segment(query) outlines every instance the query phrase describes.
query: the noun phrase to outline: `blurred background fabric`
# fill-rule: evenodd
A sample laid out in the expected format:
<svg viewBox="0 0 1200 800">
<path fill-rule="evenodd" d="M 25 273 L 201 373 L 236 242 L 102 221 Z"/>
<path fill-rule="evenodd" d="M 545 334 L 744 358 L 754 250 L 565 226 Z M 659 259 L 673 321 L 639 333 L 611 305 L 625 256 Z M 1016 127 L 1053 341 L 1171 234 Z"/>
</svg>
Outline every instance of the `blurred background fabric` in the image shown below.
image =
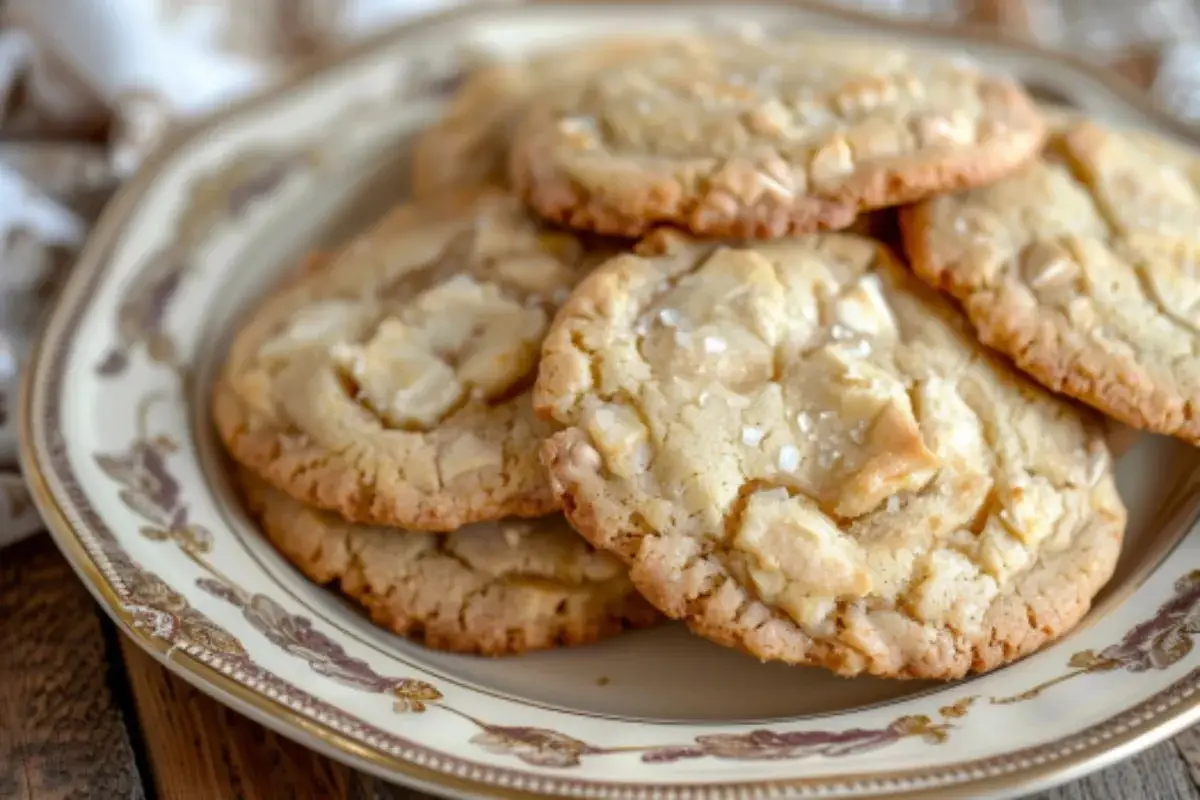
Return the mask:
<svg viewBox="0 0 1200 800">
<path fill-rule="evenodd" d="M 17 468 L 16 407 L 20 368 L 27 358 L 40 320 L 106 200 L 173 126 L 198 117 L 275 82 L 309 62 L 371 32 L 468 0 L 0 0 L 0 391 L 0 547 L 42 528 Z M 992 27 L 1004 35 L 1084 56 L 1141 87 L 1171 113 L 1200 127 L 1200 0 L 833 0 L 827 4 L 950 27 Z"/>
</svg>

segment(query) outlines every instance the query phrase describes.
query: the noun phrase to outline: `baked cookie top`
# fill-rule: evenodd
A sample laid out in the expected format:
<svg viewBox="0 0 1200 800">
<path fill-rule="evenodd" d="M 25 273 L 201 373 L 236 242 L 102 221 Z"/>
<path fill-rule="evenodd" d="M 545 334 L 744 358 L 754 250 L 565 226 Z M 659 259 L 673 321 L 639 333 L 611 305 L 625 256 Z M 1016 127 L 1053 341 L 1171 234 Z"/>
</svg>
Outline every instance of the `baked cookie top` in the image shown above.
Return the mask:
<svg viewBox="0 0 1200 800">
<path fill-rule="evenodd" d="M 1035 155 L 1045 128 L 1035 105 L 1010 78 L 984 74 L 959 59 L 901 49 L 891 44 L 811 33 L 751 41 L 729 36 L 666 43 L 647 56 L 629 59 L 548 94 L 531 105 L 514 136 L 511 170 L 515 187 L 545 217 L 577 227 L 621 235 L 640 235 L 657 223 L 674 224 L 704 235 L 767 237 L 848 226 L 860 211 L 910 202 L 930 194 L 993 181 Z"/>
<path fill-rule="evenodd" d="M 542 455 L 569 519 L 591 542 L 626 559 L 636 586 L 656 607 L 707 637 L 764 658 L 824 666 L 846 675 L 866 673 L 892 677 L 951 678 L 989 669 L 1032 651 L 1078 622 L 1114 568 L 1126 523 L 1102 429 L 1087 413 L 1043 391 L 994 360 L 964 330 L 956 313 L 874 241 L 844 233 L 741 245 L 723 245 L 656 233 L 633 254 L 614 258 L 584 280 L 558 315 L 546 340 L 534 398 L 537 411 L 565 427 L 546 442 Z"/>
<path fill-rule="evenodd" d="M 549 89 L 576 81 L 597 70 L 654 47 L 658 40 L 638 39 L 606 39 L 569 50 L 555 49 L 522 61 L 488 65 L 472 72 L 454 95 L 441 119 L 423 132 L 416 142 L 413 155 L 413 194 L 419 200 L 430 198 L 443 191 L 485 185 L 502 186 L 507 183 L 508 156 L 513 128 L 530 99 Z"/>
<path fill-rule="evenodd" d="M 309 578 L 323 584 L 334 584 L 366 609 L 374 622 L 396 633 L 420 639 L 433 649 L 498 656 L 558 646 L 583 644 L 616 634 L 625 628 L 653 625 L 659 615 L 633 588 L 623 565 L 611 556 L 594 550 L 558 515 L 532 520 L 513 520 L 475 524 L 446 535 L 414 533 L 391 528 L 351 524 L 330 513 L 309 509 L 246 472 L 239 479 L 243 496 L 271 542 Z"/>
<path fill-rule="evenodd" d="M 901 213 L 903 239 L 916 273 L 960 300 L 980 339 L 1012 358 L 1016 364 L 1046 386 L 1077 398 L 1130 425 L 1200 444 L 1200 273 L 1200 160 L 1196 154 L 1146 133 L 1112 130 L 1084 118 L 1059 116 L 1040 159 L 993 186 L 928 200 Z"/>
<path fill-rule="evenodd" d="M 235 339 L 215 391 L 214 414 L 220 434 L 233 458 L 301 502 L 340 513 L 350 520 L 445 532 L 474 521 L 546 514 L 558 508 L 535 454 L 544 430 L 532 413 L 530 394 L 541 341 L 553 313 L 593 257 L 576 236 L 543 228 L 512 198 L 494 192 L 467 192 L 438 204 L 399 208 L 320 268 L 291 281 L 256 307 Z"/>
</svg>

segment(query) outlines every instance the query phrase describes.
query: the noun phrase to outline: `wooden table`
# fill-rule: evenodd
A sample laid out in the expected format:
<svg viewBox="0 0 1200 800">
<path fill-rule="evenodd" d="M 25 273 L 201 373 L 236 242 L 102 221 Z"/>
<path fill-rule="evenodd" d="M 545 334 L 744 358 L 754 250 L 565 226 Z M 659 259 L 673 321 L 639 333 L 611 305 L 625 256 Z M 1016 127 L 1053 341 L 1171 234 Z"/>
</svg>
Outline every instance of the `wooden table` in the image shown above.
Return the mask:
<svg viewBox="0 0 1200 800">
<path fill-rule="evenodd" d="M 0 798 L 91 798 L 116 800 L 160 797 L 192 800 L 304 798 L 327 800 L 425 798 L 423 793 L 392 786 L 304 749 L 222 706 L 176 678 L 118 633 L 71 571 L 46 534 L 0 551 Z M 1200 799 L 1200 727 L 1132 759 L 1077 782 L 1037 796 L 1041 800 Z"/>
</svg>

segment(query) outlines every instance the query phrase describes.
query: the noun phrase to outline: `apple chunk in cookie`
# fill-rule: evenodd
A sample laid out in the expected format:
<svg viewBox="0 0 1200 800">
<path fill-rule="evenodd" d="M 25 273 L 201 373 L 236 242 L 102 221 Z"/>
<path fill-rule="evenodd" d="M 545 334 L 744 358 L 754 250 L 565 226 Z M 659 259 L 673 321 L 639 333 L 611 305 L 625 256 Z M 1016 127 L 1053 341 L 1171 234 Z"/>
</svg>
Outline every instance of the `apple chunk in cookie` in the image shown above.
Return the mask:
<svg viewBox="0 0 1200 800">
<path fill-rule="evenodd" d="M 989 355 L 945 301 L 910 275 L 885 247 L 868 239 L 841 233 L 747 244 L 705 242 L 662 231 L 591 273 L 559 312 L 546 339 L 533 401 L 538 412 L 561 428 L 543 445 L 543 458 L 570 521 L 591 542 L 624 558 L 637 588 L 660 609 L 710 639 L 767 659 L 824 666 L 839 673 L 911 678 L 952 678 L 995 667 L 1038 649 L 1076 624 L 1115 566 L 1126 522 L 1101 425 L 1085 412 L 1035 386 Z"/>
</svg>

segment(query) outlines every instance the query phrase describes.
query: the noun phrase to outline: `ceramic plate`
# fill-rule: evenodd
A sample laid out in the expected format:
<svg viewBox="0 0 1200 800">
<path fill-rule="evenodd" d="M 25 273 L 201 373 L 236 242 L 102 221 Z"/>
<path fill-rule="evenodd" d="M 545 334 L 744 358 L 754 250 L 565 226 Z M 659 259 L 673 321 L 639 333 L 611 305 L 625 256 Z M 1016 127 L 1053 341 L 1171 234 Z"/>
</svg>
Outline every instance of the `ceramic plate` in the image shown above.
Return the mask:
<svg viewBox="0 0 1200 800">
<path fill-rule="evenodd" d="M 1119 461 L 1119 482 L 1132 519 L 1118 572 L 1081 628 L 1055 646 L 991 675 L 949 685 L 835 678 L 821 671 L 766 665 L 700 640 L 674 625 L 625 635 L 595 646 L 501 660 L 443 655 L 381 632 L 336 596 L 303 580 L 258 534 L 231 493 L 208 419 L 207 390 L 235 316 L 283 270 L 311 248 L 338 243 L 405 194 L 409 138 L 432 119 L 467 63 L 481 55 L 508 57 L 606 31 L 688 29 L 754 22 L 770 30 L 819 25 L 968 51 L 978 60 L 1015 72 L 1039 92 L 1098 115 L 1171 133 L 1169 125 L 1134 94 L 1076 63 L 993 41 L 963 39 L 795 5 L 668 5 L 599 3 L 480 6 L 425 21 L 362 47 L 285 89 L 236 109 L 168 148 L 111 204 L 64 293 L 28 375 L 23 407 L 23 465 L 57 541 L 100 601 L 140 644 L 188 681 L 274 729 L 360 768 L 447 794 L 478 796 L 552 795 L 620 798 L 858 797 L 905 792 L 959 797 L 1021 794 L 1117 760 L 1200 719 L 1200 653 L 1192 649 L 1200 623 L 1200 535 L 1192 535 L 1200 508 L 1200 452 L 1159 437 L 1132 438 Z"/>
</svg>

